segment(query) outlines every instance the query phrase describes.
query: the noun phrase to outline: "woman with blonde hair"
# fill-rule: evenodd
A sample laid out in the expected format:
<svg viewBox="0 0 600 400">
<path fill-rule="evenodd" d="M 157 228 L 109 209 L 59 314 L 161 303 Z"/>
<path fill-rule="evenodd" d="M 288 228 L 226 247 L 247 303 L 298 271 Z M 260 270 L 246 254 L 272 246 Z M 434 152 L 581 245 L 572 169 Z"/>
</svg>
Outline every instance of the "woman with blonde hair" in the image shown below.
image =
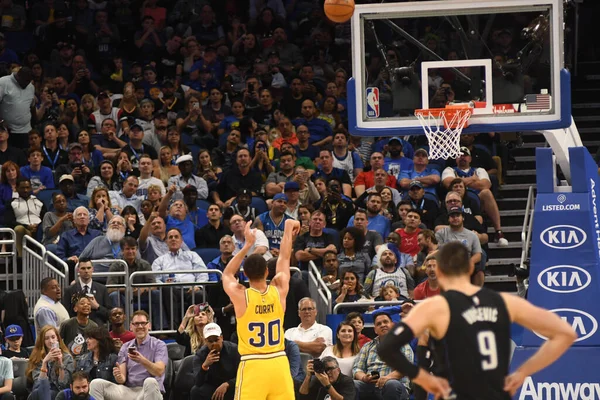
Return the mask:
<svg viewBox="0 0 600 400">
<path fill-rule="evenodd" d="M 41 395 L 49 393 L 53 400 L 61 390 L 69 388 L 74 368 L 74 361 L 67 348 L 60 336 L 58 329 L 49 325 L 42 327 L 37 337 L 36 342 L 28 363 L 26 371 L 26 376 L 29 382 L 34 384 L 32 393 L 30 398 L 38 398 L 37 391 Z"/>
<path fill-rule="evenodd" d="M 124 84 L 123 96 L 119 104 L 118 108 L 122 110 L 122 116 L 124 117 L 135 118 L 139 116 L 139 104 L 136 96 L 135 95 L 135 87 L 132 82 L 128 82 Z"/>
<path fill-rule="evenodd" d="M 88 126 L 88 123 L 90 115 L 97 110 L 98 110 L 98 106 L 95 97 L 91 94 L 84 94 L 81 99 L 80 108 L 81 113 L 82 117 L 81 126 Z"/>
<path fill-rule="evenodd" d="M 161 146 L 159 154 L 159 160 L 160 164 L 159 168 L 155 169 L 153 175 L 164 183 L 165 187 L 169 187 L 168 182 L 171 177 L 179 174 L 179 166 L 172 164 L 172 149 L 168 146 Z"/>
<path fill-rule="evenodd" d="M 188 308 L 184 317 L 178 329 L 176 342 L 185 347 L 184 357 L 193 354 L 205 344 L 205 339 L 203 335 L 203 330 L 207 323 L 214 322 L 214 312 L 208 303 L 201 303 L 203 304 L 193 305 Z"/>
<path fill-rule="evenodd" d="M 89 207 L 89 228 L 100 230 L 105 233 L 108 226 L 108 221 L 110 221 L 114 215 L 119 215 L 119 211 L 117 208 L 113 208 L 111 202 L 108 189 L 101 186 L 99 186 L 94 189 L 90 198 Z"/>
</svg>

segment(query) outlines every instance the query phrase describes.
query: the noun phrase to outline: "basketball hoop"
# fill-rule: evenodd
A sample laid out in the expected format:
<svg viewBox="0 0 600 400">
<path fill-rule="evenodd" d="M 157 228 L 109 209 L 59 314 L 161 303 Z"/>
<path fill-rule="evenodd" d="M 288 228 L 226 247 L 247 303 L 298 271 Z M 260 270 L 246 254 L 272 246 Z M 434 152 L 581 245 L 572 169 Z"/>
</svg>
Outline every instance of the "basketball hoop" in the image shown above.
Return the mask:
<svg viewBox="0 0 600 400">
<path fill-rule="evenodd" d="M 460 135 L 464 127 L 468 127 L 468 121 L 474 110 L 467 104 L 463 105 L 454 105 L 443 108 L 421 109 L 415 110 L 415 114 L 419 120 L 427 137 L 429 145 L 429 159 L 456 159 L 460 154 Z"/>
</svg>

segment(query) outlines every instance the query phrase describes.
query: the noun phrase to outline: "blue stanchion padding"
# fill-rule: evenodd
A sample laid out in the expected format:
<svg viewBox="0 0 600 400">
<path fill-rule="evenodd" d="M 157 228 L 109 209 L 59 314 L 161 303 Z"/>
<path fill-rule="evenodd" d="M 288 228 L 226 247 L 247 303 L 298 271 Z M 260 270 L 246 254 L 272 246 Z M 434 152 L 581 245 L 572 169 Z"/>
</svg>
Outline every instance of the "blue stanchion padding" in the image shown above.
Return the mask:
<svg viewBox="0 0 600 400">
<path fill-rule="evenodd" d="M 600 399 L 600 393 L 600 347 L 575 347 L 570 349 L 558 360 L 548 367 L 534 375 L 526 378 L 523 385 L 512 399 L 518 400 L 569 400 Z M 516 347 L 510 367 L 511 372 L 517 368 L 537 351 L 537 347 L 528 348 Z"/>
</svg>

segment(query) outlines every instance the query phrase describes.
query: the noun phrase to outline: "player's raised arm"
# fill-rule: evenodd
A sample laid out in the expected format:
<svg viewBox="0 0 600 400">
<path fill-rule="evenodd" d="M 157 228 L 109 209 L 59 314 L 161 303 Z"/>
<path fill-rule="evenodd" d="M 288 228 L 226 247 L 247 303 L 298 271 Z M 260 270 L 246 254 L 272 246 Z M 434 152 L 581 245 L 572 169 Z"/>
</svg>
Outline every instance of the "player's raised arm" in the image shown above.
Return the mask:
<svg viewBox="0 0 600 400">
<path fill-rule="evenodd" d="M 280 247 L 280 252 L 277 259 L 276 270 L 276 275 L 273 280 L 273 284 L 282 292 L 282 288 L 286 293 L 289 288 L 291 254 L 292 256 L 294 238 L 300 231 L 301 225 L 299 221 L 289 219 L 285 222 L 283 238 Z"/>
<path fill-rule="evenodd" d="M 247 222 L 244 233 L 245 239 L 244 247 L 231 259 L 225 268 L 222 275 L 223 288 L 231 300 L 235 307 L 237 302 L 241 301 L 245 303 L 244 286 L 239 284 L 236 278 L 236 275 L 239 271 L 240 267 L 248 252 L 251 249 L 255 242 L 255 236 L 254 231 L 250 228 L 252 223 L 253 222 Z"/>
<path fill-rule="evenodd" d="M 577 334 L 567 322 L 562 320 L 555 314 L 547 310 L 540 308 L 517 296 L 505 294 L 501 294 L 504 300 L 512 320 L 526 328 L 538 334 L 547 338 L 546 342 L 539 348 L 535 354 L 526 361 L 513 373 L 506 378 L 504 390 L 513 395 L 523 383 L 526 377 L 530 376 L 548 366 L 558 359 L 572 344 L 577 338 Z"/>
</svg>

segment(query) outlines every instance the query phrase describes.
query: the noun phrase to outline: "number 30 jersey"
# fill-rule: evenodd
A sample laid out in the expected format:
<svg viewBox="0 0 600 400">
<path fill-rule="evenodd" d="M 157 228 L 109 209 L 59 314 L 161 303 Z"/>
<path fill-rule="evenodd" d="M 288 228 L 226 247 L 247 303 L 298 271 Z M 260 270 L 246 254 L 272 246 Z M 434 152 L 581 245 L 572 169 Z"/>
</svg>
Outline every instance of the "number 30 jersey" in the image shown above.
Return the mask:
<svg viewBox="0 0 600 400">
<path fill-rule="evenodd" d="M 240 356 L 251 355 L 269 354 L 284 351 L 284 332 L 283 328 L 284 312 L 280 299 L 279 293 L 276 287 L 272 285 L 268 285 L 266 292 L 262 293 L 255 289 L 249 288 L 245 290 L 247 308 L 243 316 L 237 319 L 238 349 Z"/>
<path fill-rule="evenodd" d="M 450 312 L 450 321 L 445 337 L 440 341 L 435 341 L 436 354 L 446 368 L 446 374 L 452 388 L 458 400 L 510 400 L 509 394 L 503 390 L 505 378 L 509 371 L 510 349 L 510 330 L 511 322 L 505 303 L 499 293 L 483 288 L 471 297 L 457 291 L 449 291 L 441 294 L 449 304 Z"/>
</svg>

